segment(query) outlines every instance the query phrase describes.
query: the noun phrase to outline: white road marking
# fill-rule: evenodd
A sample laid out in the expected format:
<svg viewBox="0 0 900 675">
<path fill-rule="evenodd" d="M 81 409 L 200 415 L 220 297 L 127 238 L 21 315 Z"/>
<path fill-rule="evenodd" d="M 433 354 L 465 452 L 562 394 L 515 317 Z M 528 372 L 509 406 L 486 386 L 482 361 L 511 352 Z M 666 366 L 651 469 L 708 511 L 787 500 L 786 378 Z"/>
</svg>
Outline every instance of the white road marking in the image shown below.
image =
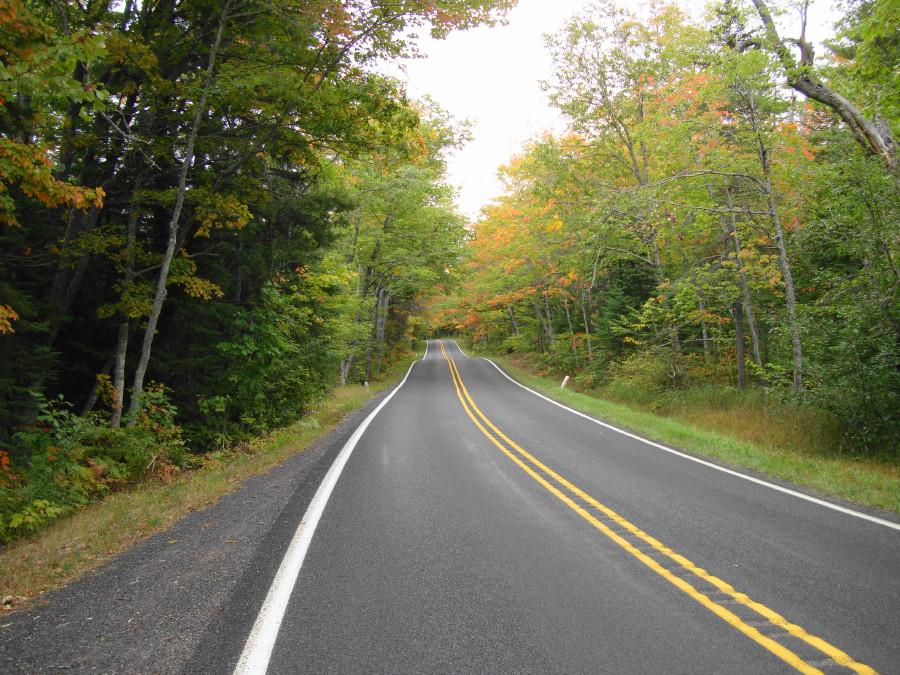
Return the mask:
<svg viewBox="0 0 900 675">
<path fill-rule="evenodd" d="M 677 456 L 737 477 L 845 514 L 900 531 L 900 524 L 867 514 L 856 511 L 812 496 L 762 480 L 690 455 L 686 453 L 646 439 L 588 415 L 550 398 L 518 382 L 505 373 L 498 365 L 489 359 L 483 359 L 491 364 L 505 377 L 515 384 L 550 403 L 568 411 L 605 428 Z"/>
<path fill-rule="evenodd" d="M 415 363 L 414 361 L 399 385 L 380 403 L 358 427 L 345 444 L 327 473 L 306 511 L 296 531 L 275 577 L 245 645 L 242 654 L 234 671 L 234 675 L 261 675 L 266 672 L 277 637 L 288 603 L 313 536 L 325 507 L 345 465 L 359 440 L 371 422 L 382 409 L 405 383 Z"/>
</svg>

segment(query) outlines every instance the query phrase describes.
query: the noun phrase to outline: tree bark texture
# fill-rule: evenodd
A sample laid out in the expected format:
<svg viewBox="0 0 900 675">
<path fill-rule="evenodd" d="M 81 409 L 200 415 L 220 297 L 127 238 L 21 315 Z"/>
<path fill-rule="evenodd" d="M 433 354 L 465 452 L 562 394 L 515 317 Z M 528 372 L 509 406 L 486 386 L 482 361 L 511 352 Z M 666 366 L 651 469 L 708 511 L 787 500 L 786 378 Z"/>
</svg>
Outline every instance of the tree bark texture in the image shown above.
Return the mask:
<svg viewBox="0 0 900 675">
<path fill-rule="evenodd" d="M 879 156 L 889 168 L 897 170 L 897 144 L 889 125 L 878 119 L 869 120 L 847 99 L 820 81 L 812 72 L 812 65 L 807 63 L 797 64 L 793 54 L 778 34 L 772 15 L 764 0 L 751 0 L 765 27 L 767 40 L 776 53 L 787 78 L 787 83 L 797 91 L 835 111 L 847 125 L 856 140 L 866 151 Z"/>
</svg>

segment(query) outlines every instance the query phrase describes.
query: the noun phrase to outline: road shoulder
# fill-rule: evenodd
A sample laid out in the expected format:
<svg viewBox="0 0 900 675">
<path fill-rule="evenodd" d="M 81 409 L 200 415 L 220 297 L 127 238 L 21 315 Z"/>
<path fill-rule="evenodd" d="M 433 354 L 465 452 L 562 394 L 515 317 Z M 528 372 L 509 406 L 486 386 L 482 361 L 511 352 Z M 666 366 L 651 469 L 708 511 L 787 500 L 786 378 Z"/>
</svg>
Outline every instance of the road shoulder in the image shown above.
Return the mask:
<svg viewBox="0 0 900 675">
<path fill-rule="evenodd" d="M 6 615 L 0 632 L 0 671 L 29 673 L 50 671 L 138 673 L 225 672 L 225 663 L 236 659 L 257 610 L 286 547 L 294 530 L 332 461 L 356 427 L 390 390 L 385 391 L 367 401 L 361 409 L 347 415 L 333 431 L 267 472 L 247 479 L 240 488 L 207 508 L 185 516 L 170 529 L 156 535 L 115 558 L 95 572 L 67 586 L 47 594 L 39 606 Z M 233 657 L 228 647 L 237 648 Z M 229 616 L 226 627 L 221 620 Z"/>
</svg>

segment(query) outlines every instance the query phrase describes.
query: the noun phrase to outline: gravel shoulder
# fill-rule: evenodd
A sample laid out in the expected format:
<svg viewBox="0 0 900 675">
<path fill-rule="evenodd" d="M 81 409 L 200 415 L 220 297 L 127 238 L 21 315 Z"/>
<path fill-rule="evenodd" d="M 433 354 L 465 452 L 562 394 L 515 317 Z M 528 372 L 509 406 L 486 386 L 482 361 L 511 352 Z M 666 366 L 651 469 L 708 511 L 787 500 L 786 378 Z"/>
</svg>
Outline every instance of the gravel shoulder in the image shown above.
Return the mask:
<svg viewBox="0 0 900 675">
<path fill-rule="evenodd" d="M 247 479 L 240 488 L 208 507 L 185 516 L 167 531 L 153 536 L 78 581 L 48 594 L 39 606 L 5 615 L 0 630 L 0 673 L 169 673 L 228 672 L 235 662 L 292 535 L 333 459 L 356 427 L 390 390 L 386 390 L 346 417 L 328 434 L 267 472 Z"/>
</svg>

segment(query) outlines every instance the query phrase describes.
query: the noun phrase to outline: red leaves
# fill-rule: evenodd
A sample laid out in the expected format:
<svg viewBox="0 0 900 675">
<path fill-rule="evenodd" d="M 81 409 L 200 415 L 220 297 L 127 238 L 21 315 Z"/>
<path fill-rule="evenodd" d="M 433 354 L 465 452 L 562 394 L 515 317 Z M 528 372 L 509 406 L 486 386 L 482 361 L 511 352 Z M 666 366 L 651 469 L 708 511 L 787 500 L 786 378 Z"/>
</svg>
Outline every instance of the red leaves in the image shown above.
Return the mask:
<svg viewBox="0 0 900 675">
<path fill-rule="evenodd" d="M 9 487 L 12 481 L 19 477 L 10 469 L 10 460 L 7 452 L 3 450 L 0 450 L 0 484 L 4 487 Z"/>
</svg>

